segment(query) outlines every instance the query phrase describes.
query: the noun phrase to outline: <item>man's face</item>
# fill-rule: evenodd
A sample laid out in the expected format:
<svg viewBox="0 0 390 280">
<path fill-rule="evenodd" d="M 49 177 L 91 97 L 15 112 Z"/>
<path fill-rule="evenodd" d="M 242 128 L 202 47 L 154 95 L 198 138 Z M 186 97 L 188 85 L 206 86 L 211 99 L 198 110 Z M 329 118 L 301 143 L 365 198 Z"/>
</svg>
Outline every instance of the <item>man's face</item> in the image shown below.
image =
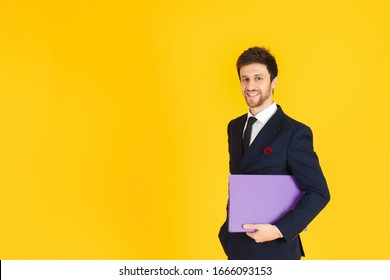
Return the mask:
<svg viewBox="0 0 390 280">
<path fill-rule="evenodd" d="M 248 65 L 242 66 L 240 70 L 240 80 L 242 92 L 247 104 L 249 107 L 252 114 L 255 115 L 267 107 L 272 104 L 273 100 L 272 95 L 273 90 L 276 85 L 277 77 L 271 83 L 270 78 L 270 74 L 267 69 L 266 65 L 258 63 L 253 63 Z"/>
</svg>

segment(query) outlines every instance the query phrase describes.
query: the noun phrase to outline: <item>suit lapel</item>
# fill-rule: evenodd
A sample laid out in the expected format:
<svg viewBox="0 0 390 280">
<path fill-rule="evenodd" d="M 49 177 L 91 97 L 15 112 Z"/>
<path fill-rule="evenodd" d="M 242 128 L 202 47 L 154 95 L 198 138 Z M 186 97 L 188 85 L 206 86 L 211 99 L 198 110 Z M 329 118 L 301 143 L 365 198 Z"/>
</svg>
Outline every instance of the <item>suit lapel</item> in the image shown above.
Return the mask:
<svg viewBox="0 0 390 280">
<path fill-rule="evenodd" d="M 245 170 L 245 169 L 251 162 L 262 150 L 267 144 L 271 142 L 274 137 L 278 134 L 281 128 L 281 123 L 285 115 L 280 106 L 278 106 L 278 110 L 276 112 L 261 130 L 252 143 L 249 147 L 246 154 L 242 158 L 240 165 L 239 171 L 241 172 Z M 242 152 L 242 144 L 240 146 Z M 242 143 L 242 139 L 241 142 Z"/>
<path fill-rule="evenodd" d="M 243 157 L 242 143 L 242 139 L 243 131 L 246 121 L 247 117 L 247 113 L 246 115 L 241 116 L 232 128 L 231 139 L 231 144 L 230 142 L 231 148 L 231 150 L 232 154 L 230 159 L 234 161 L 234 165 L 237 169 L 239 167 Z"/>
</svg>

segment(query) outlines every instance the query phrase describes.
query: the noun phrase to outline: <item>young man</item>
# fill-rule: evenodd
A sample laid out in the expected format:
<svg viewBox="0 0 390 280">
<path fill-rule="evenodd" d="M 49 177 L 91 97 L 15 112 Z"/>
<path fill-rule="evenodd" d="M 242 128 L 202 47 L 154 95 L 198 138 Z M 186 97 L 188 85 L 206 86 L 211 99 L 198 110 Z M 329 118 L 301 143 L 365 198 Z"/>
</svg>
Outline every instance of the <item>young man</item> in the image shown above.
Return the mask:
<svg viewBox="0 0 390 280">
<path fill-rule="evenodd" d="M 304 254 L 299 234 L 317 215 L 330 200 L 330 194 L 316 154 L 313 148 L 313 140 L 312 133 L 309 127 L 290 118 L 283 112 L 281 107 L 273 102 L 273 94 L 277 81 L 278 69 L 275 59 L 265 48 L 253 47 L 243 52 L 237 62 L 237 69 L 240 80 L 242 93 L 249 108 L 247 113 L 231 121 L 228 126 L 228 138 L 230 161 L 230 174 L 239 174 L 284 175 L 293 175 L 300 188 L 304 191 L 304 195 L 295 208 L 289 212 L 274 224 L 248 224 L 243 227 L 255 231 L 250 233 L 229 233 L 227 221 L 222 225 L 219 234 L 220 241 L 229 259 L 300 259 Z"/>
</svg>

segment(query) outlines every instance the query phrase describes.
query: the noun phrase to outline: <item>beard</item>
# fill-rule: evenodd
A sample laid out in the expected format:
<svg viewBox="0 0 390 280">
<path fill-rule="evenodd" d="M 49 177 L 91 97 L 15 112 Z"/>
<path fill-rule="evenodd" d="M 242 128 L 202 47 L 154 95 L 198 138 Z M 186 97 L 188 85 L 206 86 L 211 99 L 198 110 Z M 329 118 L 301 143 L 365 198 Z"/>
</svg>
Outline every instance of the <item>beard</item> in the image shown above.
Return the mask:
<svg viewBox="0 0 390 280">
<path fill-rule="evenodd" d="M 270 90 L 265 93 L 259 90 L 255 90 L 257 91 L 252 91 L 245 93 L 244 97 L 248 106 L 248 107 L 253 108 L 262 106 L 270 97 Z"/>
</svg>

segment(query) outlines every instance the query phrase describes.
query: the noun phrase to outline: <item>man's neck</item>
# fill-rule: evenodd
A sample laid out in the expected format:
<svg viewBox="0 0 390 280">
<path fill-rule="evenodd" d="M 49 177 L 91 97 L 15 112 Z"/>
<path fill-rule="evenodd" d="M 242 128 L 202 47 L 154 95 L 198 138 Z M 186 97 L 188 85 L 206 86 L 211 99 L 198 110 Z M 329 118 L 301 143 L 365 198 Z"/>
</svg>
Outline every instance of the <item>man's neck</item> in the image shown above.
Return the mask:
<svg viewBox="0 0 390 280">
<path fill-rule="evenodd" d="M 255 107 L 249 108 L 250 113 L 254 116 L 255 116 L 259 113 L 267 108 L 273 104 L 274 102 L 272 99 L 271 101 L 266 103 L 267 104 L 263 104 L 257 107 Z"/>
</svg>

